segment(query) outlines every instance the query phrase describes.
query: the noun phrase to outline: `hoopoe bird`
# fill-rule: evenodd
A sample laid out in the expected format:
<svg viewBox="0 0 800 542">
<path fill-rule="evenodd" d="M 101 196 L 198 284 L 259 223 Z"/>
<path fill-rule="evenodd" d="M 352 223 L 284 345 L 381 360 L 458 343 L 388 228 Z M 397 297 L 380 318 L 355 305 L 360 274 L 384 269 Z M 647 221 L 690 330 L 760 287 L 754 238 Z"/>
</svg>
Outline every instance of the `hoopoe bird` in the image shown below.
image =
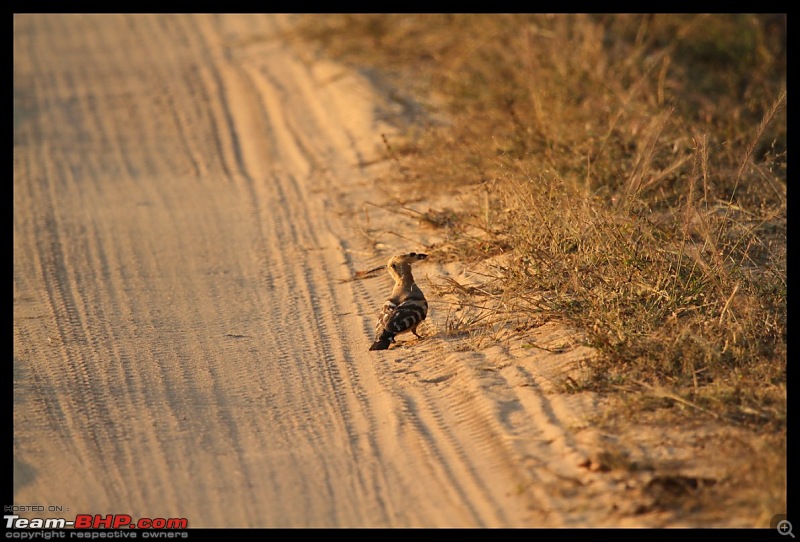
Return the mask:
<svg viewBox="0 0 800 542">
<path fill-rule="evenodd" d="M 394 288 L 390 296 L 383 306 L 377 321 L 375 333 L 375 340 L 369 350 L 383 350 L 388 349 L 390 344 L 395 341 L 395 335 L 411 331 L 415 336 L 422 338 L 416 333 L 416 328 L 427 316 L 428 304 L 424 294 L 416 284 L 412 274 L 411 265 L 416 262 L 427 259 L 427 254 L 413 253 L 397 255 L 389 259 L 386 267 L 395 282 Z"/>
</svg>

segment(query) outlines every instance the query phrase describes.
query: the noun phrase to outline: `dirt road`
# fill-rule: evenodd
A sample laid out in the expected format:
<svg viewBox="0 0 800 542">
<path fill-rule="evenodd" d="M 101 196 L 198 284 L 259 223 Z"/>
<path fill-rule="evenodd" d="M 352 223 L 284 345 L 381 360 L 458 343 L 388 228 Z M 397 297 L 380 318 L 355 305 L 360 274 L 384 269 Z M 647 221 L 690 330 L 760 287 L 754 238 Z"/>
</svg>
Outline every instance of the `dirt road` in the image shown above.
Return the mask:
<svg viewBox="0 0 800 542">
<path fill-rule="evenodd" d="M 311 60 L 286 34 L 290 16 L 16 15 L 14 23 L 14 505 L 63 506 L 66 519 L 78 513 L 187 518 L 191 527 L 504 527 L 620 524 L 620 503 L 611 495 L 620 482 L 586 467 L 586 416 L 597 399 L 590 394 L 553 395 L 553 377 L 591 354 L 553 327 L 540 330 L 542 343 L 558 342 L 557 353 L 496 347 L 482 352 L 467 351 L 444 334 L 444 310 L 433 299 L 426 340 L 380 353 L 368 352 L 375 315 L 390 286 L 388 277 L 341 283 L 357 270 L 381 265 L 390 254 L 424 248 L 390 235 L 378 253 L 370 251 L 359 232 L 363 204 L 382 198 L 367 165 L 381 157 L 375 93 L 365 80 L 339 66 Z M 433 262 L 418 278 L 459 271 Z M 372 225 L 397 219 L 372 213 Z"/>
</svg>

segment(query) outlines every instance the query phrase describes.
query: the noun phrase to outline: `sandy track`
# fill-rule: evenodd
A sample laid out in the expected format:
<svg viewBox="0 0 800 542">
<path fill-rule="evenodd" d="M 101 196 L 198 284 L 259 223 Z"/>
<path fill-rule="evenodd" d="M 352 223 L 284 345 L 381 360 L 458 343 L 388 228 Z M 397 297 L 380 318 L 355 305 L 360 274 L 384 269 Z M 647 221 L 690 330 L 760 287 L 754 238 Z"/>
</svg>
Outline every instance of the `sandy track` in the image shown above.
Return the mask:
<svg viewBox="0 0 800 542">
<path fill-rule="evenodd" d="M 553 395 L 553 377 L 591 354 L 577 347 L 561 348 L 559 354 L 497 347 L 486 352 L 454 352 L 454 342 L 436 335 L 443 325 L 434 300 L 426 341 L 382 353 L 368 352 L 374 315 L 389 287 L 388 280 L 339 282 L 357 270 L 378 264 L 393 251 L 420 250 L 396 238 L 380 257 L 363 250 L 355 222 L 363 202 L 381 197 L 367 172 L 357 166 L 379 158 L 373 91 L 362 79 L 335 66 L 305 62 L 282 33 L 290 19 L 270 16 L 88 16 L 18 15 L 14 22 L 14 400 L 15 504 L 63 505 L 70 513 L 129 514 L 135 517 L 186 517 L 192 527 L 547 526 L 608 523 L 614 500 L 605 497 L 613 484 L 583 467 L 586 454 L 574 434 L 595 399 L 590 395 Z M 560 330 L 546 327 L 539 332 L 539 342 L 570 343 Z M 442 266 L 420 271 L 423 276 L 450 272 Z"/>
</svg>

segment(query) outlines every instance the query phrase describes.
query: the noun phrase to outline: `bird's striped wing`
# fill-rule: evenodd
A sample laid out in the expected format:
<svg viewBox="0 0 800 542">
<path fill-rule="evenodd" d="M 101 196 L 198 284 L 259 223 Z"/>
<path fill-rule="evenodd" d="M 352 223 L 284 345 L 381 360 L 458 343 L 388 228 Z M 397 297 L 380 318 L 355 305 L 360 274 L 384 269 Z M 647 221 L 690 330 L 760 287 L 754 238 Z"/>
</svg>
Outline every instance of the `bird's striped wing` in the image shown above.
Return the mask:
<svg viewBox="0 0 800 542">
<path fill-rule="evenodd" d="M 385 303 L 376 326 L 376 335 L 381 334 L 384 329 L 394 334 L 398 334 L 414 328 L 426 318 L 428 306 L 427 301 L 423 299 L 411 299 L 397 305 L 389 301 Z"/>
</svg>

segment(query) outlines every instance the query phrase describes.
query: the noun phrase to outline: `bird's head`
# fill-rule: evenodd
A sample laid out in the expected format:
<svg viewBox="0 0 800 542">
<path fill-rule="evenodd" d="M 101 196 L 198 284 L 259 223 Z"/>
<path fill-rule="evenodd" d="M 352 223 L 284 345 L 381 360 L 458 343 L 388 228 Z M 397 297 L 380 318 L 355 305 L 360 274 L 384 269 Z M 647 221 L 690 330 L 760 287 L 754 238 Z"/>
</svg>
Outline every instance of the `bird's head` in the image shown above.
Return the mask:
<svg viewBox="0 0 800 542">
<path fill-rule="evenodd" d="M 425 254 L 412 252 L 411 253 L 395 255 L 389 259 L 386 267 L 394 278 L 397 279 L 405 275 L 410 275 L 411 271 L 411 264 L 427 259 L 429 255 Z"/>
<path fill-rule="evenodd" d="M 427 259 L 429 255 L 425 254 L 412 252 L 411 253 L 396 255 L 390 258 L 387 264 L 390 268 L 394 264 L 411 264 Z"/>
</svg>

